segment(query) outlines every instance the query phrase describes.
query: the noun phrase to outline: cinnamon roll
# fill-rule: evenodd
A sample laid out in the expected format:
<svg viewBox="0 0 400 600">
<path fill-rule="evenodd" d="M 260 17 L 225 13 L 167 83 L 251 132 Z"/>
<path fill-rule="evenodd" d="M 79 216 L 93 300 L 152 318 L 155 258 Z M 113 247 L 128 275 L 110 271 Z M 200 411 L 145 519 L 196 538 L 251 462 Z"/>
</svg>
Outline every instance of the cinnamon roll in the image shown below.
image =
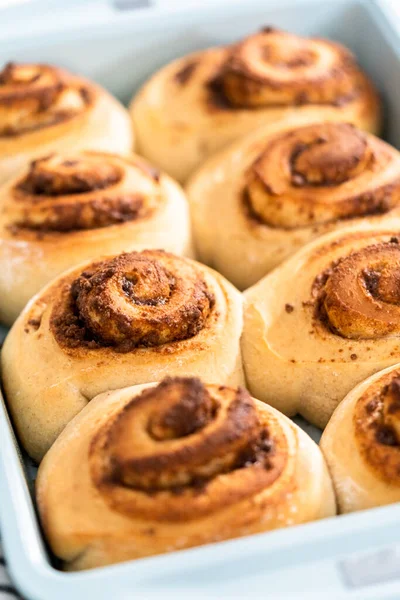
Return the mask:
<svg viewBox="0 0 400 600">
<path fill-rule="evenodd" d="M 58 277 L 31 300 L 18 318 L 6 339 L 2 352 L 2 377 L 7 400 L 20 440 L 27 451 L 35 460 L 40 460 L 66 424 L 95 396 L 104 391 L 160 379 L 167 375 L 203 376 L 207 381 L 237 385 L 244 383 L 239 342 L 242 328 L 242 298 L 235 288 L 221 276 L 199 263 L 158 250 L 147 250 L 142 252 L 131 252 L 80 265 Z"/>
<path fill-rule="evenodd" d="M 94 399 L 66 428 L 40 465 L 36 488 L 39 512 L 45 534 L 53 551 L 62 561 L 66 570 L 80 570 L 172 551 L 302 523 L 335 514 L 335 502 L 330 479 L 321 453 L 316 444 L 303 431 L 274 409 L 252 398 L 245 389 L 206 384 L 196 378 L 167 378 L 157 385 L 140 385 L 102 394 Z"/>
<path fill-rule="evenodd" d="M 9 325 L 13 322 L 29 299 L 46 284 L 63 271 L 83 261 L 103 255 L 126 251 L 159 248 L 178 254 L 191 254 L 191 238 L 187 201 L 179 185 L 167 175 L 160 172 L 138 157 L 107 154 L 98 152 L 82 152 L 65 155 L 55 154 L 34 160 L 24 174 L 0 187 L 0 321 Z"/>
<path fill-rule="evenodd" d="M 87 149 L 103 150 L 113 152 L 129 152 L 133 146 L 133 136 L 128 113 L 119 102 L 103 89 L 92 82 L 54 66 L 41 64 L 21 64 L 9 63 L 0 72 L 0 184 L 13 176 L 31 160 L 39 156 L 58 151 L 66 152 Z"/>
<path fill-rule="evenodd" d="M 140 153 L 182 182 L 211 154 L 260 126 L 281 122 L 296 115 L 306 123 L 318 120 L 350 122 L 363 129 L 377 134 L 380 127 L 380 104 L 376 91 L 366 74 L 362 72 L 350 51 L 337 43 L 317 38 L 305 38 L 269 27 L 233 45 L 201 51 L 172 62 L 152 77 L 133 99 L 130 108 Z"/>
<path fill-rule="evenodd" d="M 250 390 L 257 397 L 271 404 L 288 415 L 299 413 L 315 425 L 324 427 L 337 405 L 354 386 L 377 371 L 399 362 L 400 352 L 400 218 L 392 217 L 378 225 L 362 224 L 337 233 L 330 233 L 306 246 L 245 293 L 245 316 L 242 348 L 245 371 Z"/>
<path fill-rule="evenodd" d="M 332 476 L 339 506 L 343 513 L 392 503 L 400 501 L 400 370 L 398 364 L 370 377 L 350 392 L 335 411 L 321 439 L 321 448 L 327 460 Z"/>
<path fill-rule="evenodd" d="M 310 125 L 290 124 L 269 126 L 241 140 L 208 161 L 189 181 L 187 190 L 191 205 L 193 229 L 200 260 L 214 267 L 241 289 L 251 286 L 281 262 L 311 240 L 331 230 L 337 230 L 366 218 L 372 223 L 379 222 L 382 217 L 400 210 L 400 152 L 372 135 L 362 132 L 348 123 L 318 122 Z"/>
</svg>

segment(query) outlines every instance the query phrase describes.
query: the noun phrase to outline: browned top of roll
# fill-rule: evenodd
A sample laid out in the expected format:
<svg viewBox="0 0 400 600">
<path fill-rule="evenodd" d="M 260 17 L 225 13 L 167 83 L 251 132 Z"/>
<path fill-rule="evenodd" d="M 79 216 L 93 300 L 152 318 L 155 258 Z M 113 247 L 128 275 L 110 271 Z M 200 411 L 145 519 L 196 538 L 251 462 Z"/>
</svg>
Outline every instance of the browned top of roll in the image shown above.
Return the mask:
<svg viewBox="0 0 400 600">
<path fill-rule="evenodd" d="M 56 232 L 61 233 L 98 228 L 148 217 L 164 202 L 164 193 L 159 181 L 159 173 L 138 158 L 130 158 L 98 152 L 84 152 L 73 155 L 65 155 L 54 154 L 33 161 L 27 173 L 14 184 L 9 193 L 9 197 L 3 207 L 9 227 L 15 234 L 27 231 L 34 231 L 43 234 Z"/>
<path fill-rule="evenodd" d="M 287 457 L 286 439 L 276 422 L 267 423 L 264 413 L 260 415 L 253 400 L 246 390 L 206 385 L 196 378 L 167 378 L 156 387 L 148 389 L 133 399 L 100 430 L 92 441 L 89 454 L 91 473 L 94 484 L 113 509 L 128 515 L 148 517 L 157 520 L 178 521 L 201 517 L 260 492 L 275 481 L 283 470 Z"/>
<path fill-rule="evenodd" d="M 246 172 L 244 186 L 244 202 L 250 216 L 270 227 L 292 229 L 334 222 L 338 220 L 385 213 L 400 205 L 400 153 L 374 136 L 360 131 L 350 124 L 323 122 L 282 131 L 267 141 L 264 149 Z"/>
<path fill-rule="evenodd" d="M 54 306 L 51 317 L 51 329 L 59 345 L 64 348 L 79 348 L 98 349 L 104 347 L 111 347 L 120 352 L 127 352 L 139 347 L 157 347 L 177 341 L 191 338 L 208 325 L 208 320 L 212 317 L 215 300 L 205 281 L 201 270 L 197 269 L 196 263 L 159 250 L 126 253 L 113 258 L 94 263 L 78 276 L 61 283 L 60 299 Z"/>
<path fill-rule="evenodd" d="M 258 33 L 251 35 L 229 49 L 227 58 L 211 85 L 214 91 L 220 94 L 230 106 L 238 108 L 255 108 L 294 105 L 317 104 L 341 105 L 355 98 L 367 88 L 368 84 L 364 75 L 360 70 L 353 55 L 345 47 L 327 40 L 316 38 L 305 38 L 269 27 L 267 27 Z"/>
<path fill-rule="evenodd" d="M 400 374 L 399 370 L 388 373 L 370 385 L 357 401 L 354 414 L 354 425 L 357 444 L 365 461 L 377 476 L 393 485 L 400 485 Z"/>
<path fill-rule="evenodd" d="M 95 89 L 85 81 L 61 69 L 52 66 L 41 64 L 22 64 L 8 63 L 0 73 L 0 138 L 14 137 L 48 127 L 67 120 L 71 119 L 89 109 L 94 102 L 95 94 Z"/>
<path fill-rule="evenodd" d="M 400 237 L 388 236 L 388 241 L 382 241 L 348 253 L 337 260 L 327 269 L 316 277 L 313 285 L 312 294 L 315 304 L 315 318 L 336 334 L 345 338 L 364 339 L 377 339 L 387 336 L 399 335 L 400 329 Z"/>
</svg>

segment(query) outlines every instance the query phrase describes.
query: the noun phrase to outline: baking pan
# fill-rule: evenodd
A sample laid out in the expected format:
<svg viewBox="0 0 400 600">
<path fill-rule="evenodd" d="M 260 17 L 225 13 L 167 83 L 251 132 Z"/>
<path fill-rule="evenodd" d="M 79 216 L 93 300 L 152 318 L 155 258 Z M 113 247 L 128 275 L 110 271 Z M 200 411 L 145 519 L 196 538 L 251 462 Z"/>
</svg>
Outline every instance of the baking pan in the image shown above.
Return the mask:
<svg viewBox="0 0 400 600">
<path fill-rule="evenodd" d="M 77 573 L 63 573 L 48 552 L 42 537 L 31 493 L 36 470 L 20 451 L 2 398 L 0 404 L 0 518 L 5 553 L 12 576 L 21 593 L 31 600 L 110 600 L 163 598 L 163 600 L 186 598 L 292 598 L 373 599 L 400 598 L 400 505 L 393 505 L 221 543 Z M 197 49 L 230 42 L 268 24 L 306 35 L 319 35 L 341 41 L 353 50 L 382 93 L 386 110 L 385 137 L 394 145 L 400 148 L 400 36 L 394 28 L 390 11 L 377 1 L 343 0 L 328 3 L 323 0 L 281 0 L 273 6 L 267 0 L 170 1 L 132 0 L 94 1 L 66 3 L 49 0 L 36 1 L 34 5 L 0 12 L 0 63 L 11 60 L 43 61 L 62 65 L 96 80 L 126 102 L 147 76 L 172 59 Z M 315 437 L 317 432 L 299 419 L 300 424 Z"/>
</svg>

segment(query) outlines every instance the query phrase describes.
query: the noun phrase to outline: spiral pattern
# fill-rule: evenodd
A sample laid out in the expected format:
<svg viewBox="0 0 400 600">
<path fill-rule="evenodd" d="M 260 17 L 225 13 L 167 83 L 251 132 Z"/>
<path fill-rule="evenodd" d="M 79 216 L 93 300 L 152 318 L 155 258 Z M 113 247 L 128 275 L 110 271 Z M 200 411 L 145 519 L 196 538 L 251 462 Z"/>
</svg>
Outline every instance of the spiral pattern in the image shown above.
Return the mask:
<svg viewBox="0 0 400 600">
<path fill-rule="evenodd" d="M 206 327 L 214 306 L 214 297 L 194 263 L 161 251 L 145 251 L 128 253 L 94 264 L 66 286 L 61 301 L 54 307 L 51 319 L 51 328 L 56 339 L 61 346 L 73 348 L 83 346 L 94 349 L 109 345 L 124 353 L 138 347 L 153 347 L 191 338 Z"/>
<path fill-rule="evenodd" d="M 357 400 L 354 411 L 353 420 L 356 443 L 363 458 L 376 475 L 391 485 L 399 487 L 400 483 L 399 475 L 400 469 L 400 377 L 398 370 L 393 370 L 371 384 L 367 389 Z"/>
<path fill-rule="evenodd" d="M 13 137 L 51 126 L 70 119 L 84 112 L 93 104 L 94 94 L 90 86 L 62 70 L 51 66 L 40 64 L 20 64 L 8 63 L 0 73 L 0 137 Z"/>
<path fill-rule="evenodd" d="M 41 232 L 67 232 L 105 227 L 111 225 L 148 217 L 165 201 L 164 194 L 159 183 L 159 174 L 137 158 L 125 158 L 120 156 L 95 152 L 87 152 L 68 156 L 55 154 L 33 161 L 27 174 L 15 183 L 11 190 L 10 199 L 5 207 L 8 226 L 18 230 L 29 230 Z"/>
<path fill-rule="evenodd" d="M 89 459 L 93 482 L 114 508 L 126 514 L 148 516 L 154 519 L 170 521 L 197 518 L 210 512 L 246 498 L 270 486 L 282 473 L 287 457 L 285 438 L 276 423 L 267 423 L 265 418 L 258 413 L 254 401 L 244 389 L 204 384 L 197 378 L 167 378 L 156 387 L 147 389 L 128 403 L 112 420 L 103 426 L 92 441 Z M 202 501 L 203 496 L 207 496 L 207 502 Z"/>
<path fill-rule="evenodd" d="M 293 229 L 332 223 L 339 220 L 386 213 L 400 204 L 400 154 L 393 148 L 373 136 L 360 131 L 350 124 L 340 123 L 318 123 L 312 125 L 284 131 L 272 137 L 262 152 L 247 170 L 245 177 L 244 200 L 250 215 L 263 224 L 276 228 Z"/>
<path fill-rule="evenodd" d="M 339 106 L 353 99 L 358 95 L 365 84 L 353 55 L 345 48 L 335 43 L 318 38 L 308 39 L 272 28 L 268 26 L 260 32 L 250 36 L 233 46 L 217 80 L 225 97 L 231 105 L 240 108 L 252 108 L 312 104 L 325 104 Z"/>
<path fill-rule="evenodd" d="M 346 338 L 363 339 L 376 339 L 386 336 L 399 334 L 400 327 L 400 239 L 393 236 L 390 241 L 367 246 L 340 259 L 314 280 L 312 295 L 316 298 L 316 318 L 329 327 L 336 333 Z"/>
</svg>

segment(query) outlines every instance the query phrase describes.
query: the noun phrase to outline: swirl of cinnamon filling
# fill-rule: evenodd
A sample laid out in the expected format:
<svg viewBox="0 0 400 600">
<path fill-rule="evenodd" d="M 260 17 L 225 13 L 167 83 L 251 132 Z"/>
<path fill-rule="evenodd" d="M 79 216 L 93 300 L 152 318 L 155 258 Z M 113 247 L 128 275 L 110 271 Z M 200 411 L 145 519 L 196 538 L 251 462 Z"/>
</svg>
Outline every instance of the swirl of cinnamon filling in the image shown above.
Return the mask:
<svg viewBox="0 0 400 600">
<path fill-rule="evenodd" d="M 271 227 L 291 229 L 334 222 L 338 220 L 385 213 L 398 206 L 400 199 L 400 156 L 398 152 L 377 138 L 360 131 L 351 124 L 339 123 L 319 123 L 282 132 L 270 139 L 264 150 L 247 170 L 244 192 L 244 200 L 252 216 L 262 223 Z"/>
<path fill-rule="evenodd" d="M 33 161 L 27 174 L 15 184 L 11 190 L 11 197 L 5 208 L 9 227 L 44 232 L 66 232 L 99 228 L 147 217 L 163 202 L 163 193 L 159 184 L 158 173 L 137 159 L 130 159 L 115 155 L 93 152 L 86 152 L 69 156 L 55 154 Z"/>
<path fill-rule="evenodd" d="M 197 378 L 167 378 L 156 387 L 149 388 L 133 399 L 98 431 L 90 446 L 89 457 L 92 480 L 103 496 L 115 509 L 124 513 L 169 521 L 195 518 L 247 498 L 270 486 L 282 474 L 287 458 L 285 438 L 276 422 L 267 423 L 266 417 L 258 412 L 254 401 L 244 389 L 204 384 Z"/>
<path fill-rule="evenodd" d="M 393 485 L 400 486 L 400 379 L 399 372 L 395 370 L 388 373 L 369 386 L 369 387 L 356 402 L 353 418 L 356 442 L 364 459 L 379 477 Z"/>
<path fill-rule="evenodd" d="M 214 297 L 194 263 L 162 251 L 144 251 L 124 254 L 94 264 L 64 288 L 61 300 L 54 306 L 51 318 L 51 328 L 56 339 L 62 347 L 73 348 L 84 346 L 94 349 L 109 346 L 124 353 L 138 347 L 154 347 L 193 337 L 206 326 L 214 305 Z"/>
<path fill-rule="evenodd" d="M 341 105 L 357 96 L 364 85 L 364 79 L 352 54 L 344 47 L 331 41 L 315 38 L 303 38 L 299 36 L 268 27 L 260 32 L 250 36 L 233 46 L 217 80 L 223 93 L 232 106 L 246 108 L 310 104 L 320 104 Z"/>
<path fill-rule="evenodd" d="M 70 119 L 86 111 L 91 105 L 93 101 L 93 92 L 90 87 L 81 80 L 58 68 L 41 64 L 20 64 L 8 63 L 0 73 L 0 138 L 16 136 L 47 127 Z"/>
<path fill-rule="evenodd" d="M 383 242 L 368 246 L 347 255 L 331 266 L 328 270 L 317 277 L 313 286 L 313 294 L 316 298 L 316 317 L 331 328 L 336 333 L 346 338 L 363 339 L 377 339 L 385 336 L 398 335 L 400 331 L 400 249 L 399 238 L 394 237 L 388 242 Z"/>
</svg>

